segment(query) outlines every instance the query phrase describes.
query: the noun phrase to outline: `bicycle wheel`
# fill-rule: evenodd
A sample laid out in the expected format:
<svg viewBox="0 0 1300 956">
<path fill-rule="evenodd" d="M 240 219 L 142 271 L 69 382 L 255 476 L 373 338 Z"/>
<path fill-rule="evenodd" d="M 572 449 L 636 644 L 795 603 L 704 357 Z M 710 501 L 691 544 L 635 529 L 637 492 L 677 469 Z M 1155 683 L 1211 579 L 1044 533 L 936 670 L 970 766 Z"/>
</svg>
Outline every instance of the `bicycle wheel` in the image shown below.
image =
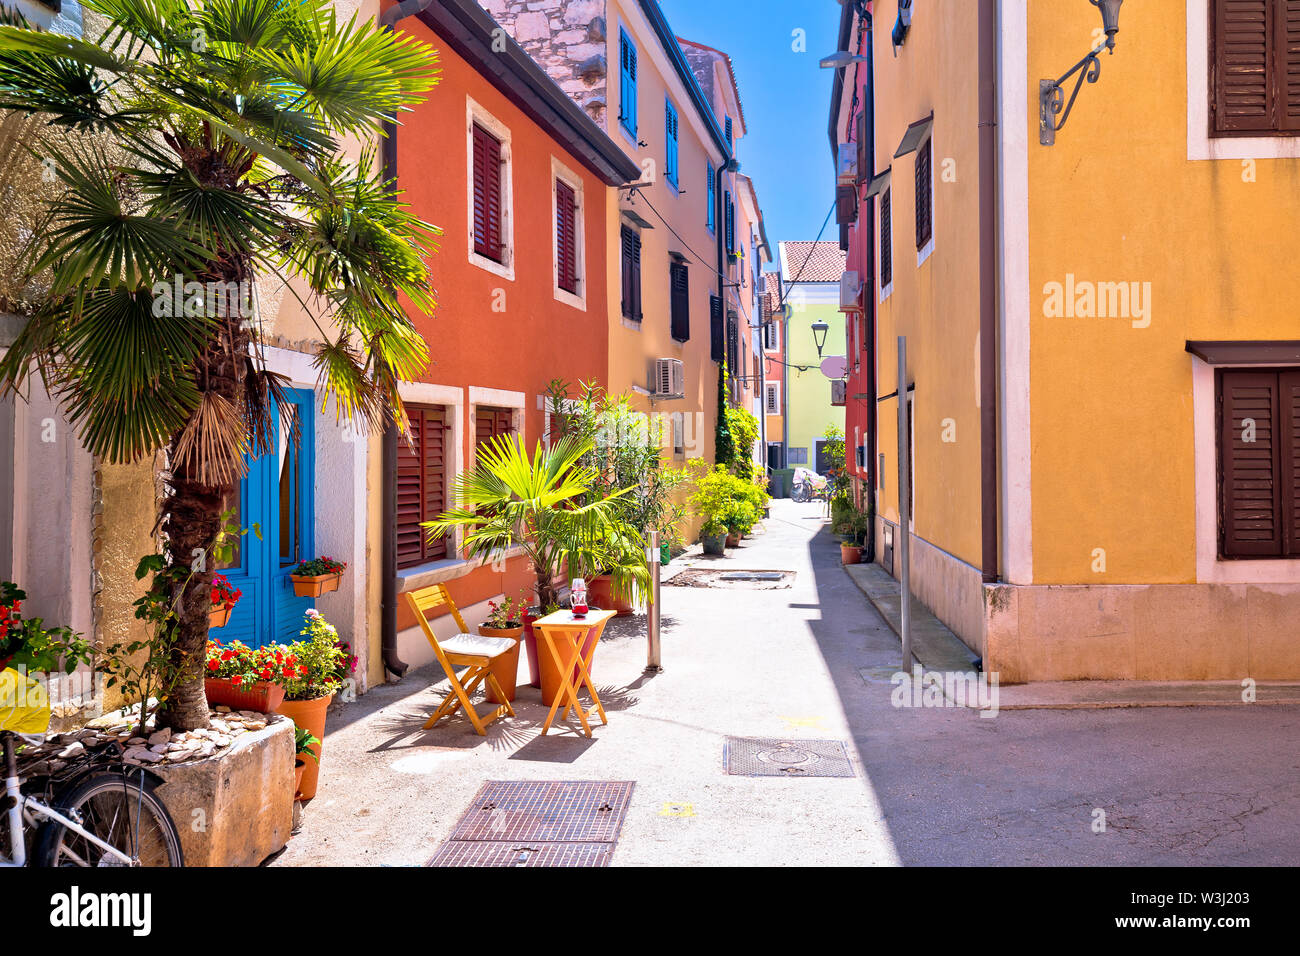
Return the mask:
<svg viewBox="0 0 1300 956">
<path fill-rule="evenodd" d="M 96 772 L 79 782 L 55 801 L 55 807 L 66 815 L 79 816 L 81 826 L 96 837 L 137 860 L 141 867 L 184 866 L 179 834 L 165 807 L 156 794 L 154 784 L 146 778 L 129 779 L 122 772 Z M 58 823 L 49 823 L 42 829 L 33 858 L 38 866 L 121 866 L 125 864 L 79 834 Z"/>
</svg>

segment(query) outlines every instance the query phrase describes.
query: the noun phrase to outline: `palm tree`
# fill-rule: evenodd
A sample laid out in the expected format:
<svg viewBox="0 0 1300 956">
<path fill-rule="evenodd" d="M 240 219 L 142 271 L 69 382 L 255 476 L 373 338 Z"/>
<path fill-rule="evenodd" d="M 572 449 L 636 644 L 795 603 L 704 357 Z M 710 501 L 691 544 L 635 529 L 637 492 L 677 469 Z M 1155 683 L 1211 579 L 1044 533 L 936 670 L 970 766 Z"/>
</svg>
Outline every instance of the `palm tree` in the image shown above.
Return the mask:
<svg viewBox="0 0 1300 956">
<path fill-rule="evenodd" d="M 543 608 L 556 602 L 554 578 L 561 570 L 583 575 L 607 568 L 644 586 L 648 579 L 641 550 L 645 546 L 638 532 L 623 520 L 620 507 L 622 498 L 630 489 L 620 489 L 597 501 L 580 504 L 599 476 L 579 461 L 591 451 L 591 442 L 567 436 L 545 450 L 539 441 L 530 459 L 519 437 L 499 436 L 478 447 L 475 469 L 458 475 L 452 487 L 456 507 L 424 525 L 433 540 L 459 528 L 465 531 L 463 545 L 468 555 L 486 562 L 497 558 L 513 547 L 520 547 L 535 568 L 537 601 Z"/>
<path fill-rule="evenodd" d="M 373 168 L 372 155 L 350 164 L 338 146 L 341 136 L 372 138 L 383 119 L 408 108 L 437 82 L 436 53 L 429 47 L 365 21 L 339 21 L 327 0 L 81 0 L 82 7 L 107 19 L 107 28 L 93 40 L 0 25 L 0 108 L 39 117 L 50 139 L 42 148 L 60 186 L 31 248 L 29 271 L 50 274 L 49 290 L 0 365 L 0 387 L 19 388 L 37 370 L 47 390 L 58 397 L 89 452 L 113 463 L 165 452 L 167 490 L 160 515 L 179 621 L 172 637 L 171 664 L 181 674 L 177 690 L 163 705 L 159 724 L 185 729 L 207 725 L 202 678 L 210 572 L 188 576 L 192 555 L 218 540 L 224 504 L 236 491 L 248 456 L 268 452 L 285 381 L 264 366 L 259 320 L 209 290 L 232 290 L 263 275 L 310 290 L 301 302 L 320 332 L 315 358 L 324 399 L 370 428 L 405 420 L 396 382 L 417 378 L 427 363 L 426 346 L 398 301 L 401 295 L 423 312 L 434 307 L 423 257 L 436 230 L 411 215 Z M 170 296 L 176 282 L 185 290 L 183 302 Z"/>
</svg>

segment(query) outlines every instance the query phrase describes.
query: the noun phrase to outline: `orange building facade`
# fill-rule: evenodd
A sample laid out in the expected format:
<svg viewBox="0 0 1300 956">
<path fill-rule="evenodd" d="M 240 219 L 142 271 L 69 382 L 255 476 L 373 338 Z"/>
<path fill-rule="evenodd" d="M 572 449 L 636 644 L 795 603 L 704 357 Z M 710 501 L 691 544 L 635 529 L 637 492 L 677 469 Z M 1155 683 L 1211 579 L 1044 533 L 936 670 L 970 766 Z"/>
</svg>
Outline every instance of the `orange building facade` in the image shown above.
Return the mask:
<svg viewBox="0 0 1300 956">
<path fill-rule="evenodd" d="M 440 55 L 441 81 L 426 101 L 404 117 L 394 140 L 398 185 L 414 214 L 442 230 L 430 263 L 438 301 L 434 313 L 412 316 L 429 346 L 430 363 L 422 380 L 399 385 L 412 422 L 412 444 L 399 441 L 396 454 L 395 550 L 396 648 L 401 661 L 413 667 L 432 661 L 432 654 L 400 594 L 436 583 L 446 583 L 471 628 L 486 616 L 488 600 L 532 593 L 533 569 L 517 551 L 490 565 L 464 559 L 458 538 L 429 542 L 418 526 L 452 505 L 454 476 L 475 466 L 478 445 L 496 435 L 518 435 L 529 449 L 548 439 L 547 390 L 550 382 L 606 381 L 608 366 L 608 210 L 617 185 L 639 178 L 641 169 L 513 43 L 494 33 L 496 25 L 475 3 L 447 1 L 400 22 L 396 27 L 435 47 Z M 434 628 L 455 626 L 445 617 Z"/>
</svg>

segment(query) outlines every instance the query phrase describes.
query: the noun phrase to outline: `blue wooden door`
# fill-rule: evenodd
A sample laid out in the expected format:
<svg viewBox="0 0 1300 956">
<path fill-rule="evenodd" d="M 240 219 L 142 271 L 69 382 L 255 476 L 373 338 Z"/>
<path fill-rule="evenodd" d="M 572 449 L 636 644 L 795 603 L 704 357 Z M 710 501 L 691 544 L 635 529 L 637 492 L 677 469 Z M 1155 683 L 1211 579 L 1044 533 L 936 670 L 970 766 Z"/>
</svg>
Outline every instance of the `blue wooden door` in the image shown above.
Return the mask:
<svg viewBox="0 0 1300 956">
<path fill-rule="evenodd" d="M 224 571 L 233 586 L 244 591 L 226 626 L 211 633 L 213 638 L 224 643 L 238 639 L 253 647 L 298 640 L 306 609 L 314 607 L 314 599 L 295 596 L 289 574 L 299 560 L 314 558 L 314 461 L 313 392 L 306 390 L 290 389 L 291 408 L 276 422 L 274 450 L 249 461 L 248 473 L 241 483 L 238 522 L 249 531 L 243 536 L 231 566 Z M 296 443 L 291 435 L 296 424 L 299 433 Z"/>
</svg>

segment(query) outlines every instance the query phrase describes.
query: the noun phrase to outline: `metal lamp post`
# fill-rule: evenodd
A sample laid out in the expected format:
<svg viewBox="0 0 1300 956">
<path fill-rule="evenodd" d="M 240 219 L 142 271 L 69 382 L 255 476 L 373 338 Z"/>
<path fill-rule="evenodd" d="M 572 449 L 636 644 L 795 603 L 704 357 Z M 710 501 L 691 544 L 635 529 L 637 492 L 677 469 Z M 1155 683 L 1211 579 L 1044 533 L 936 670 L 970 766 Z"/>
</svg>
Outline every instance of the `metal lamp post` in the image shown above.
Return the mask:
<svg viewBox="0 0 1300 956">
<path fill-rule="evenodd" d="M 821 320 L 813 323 L 811 327 L 819 358 L 821 358 L 823 350 L 829 329 L 828 324 Z"/>
</svg>

